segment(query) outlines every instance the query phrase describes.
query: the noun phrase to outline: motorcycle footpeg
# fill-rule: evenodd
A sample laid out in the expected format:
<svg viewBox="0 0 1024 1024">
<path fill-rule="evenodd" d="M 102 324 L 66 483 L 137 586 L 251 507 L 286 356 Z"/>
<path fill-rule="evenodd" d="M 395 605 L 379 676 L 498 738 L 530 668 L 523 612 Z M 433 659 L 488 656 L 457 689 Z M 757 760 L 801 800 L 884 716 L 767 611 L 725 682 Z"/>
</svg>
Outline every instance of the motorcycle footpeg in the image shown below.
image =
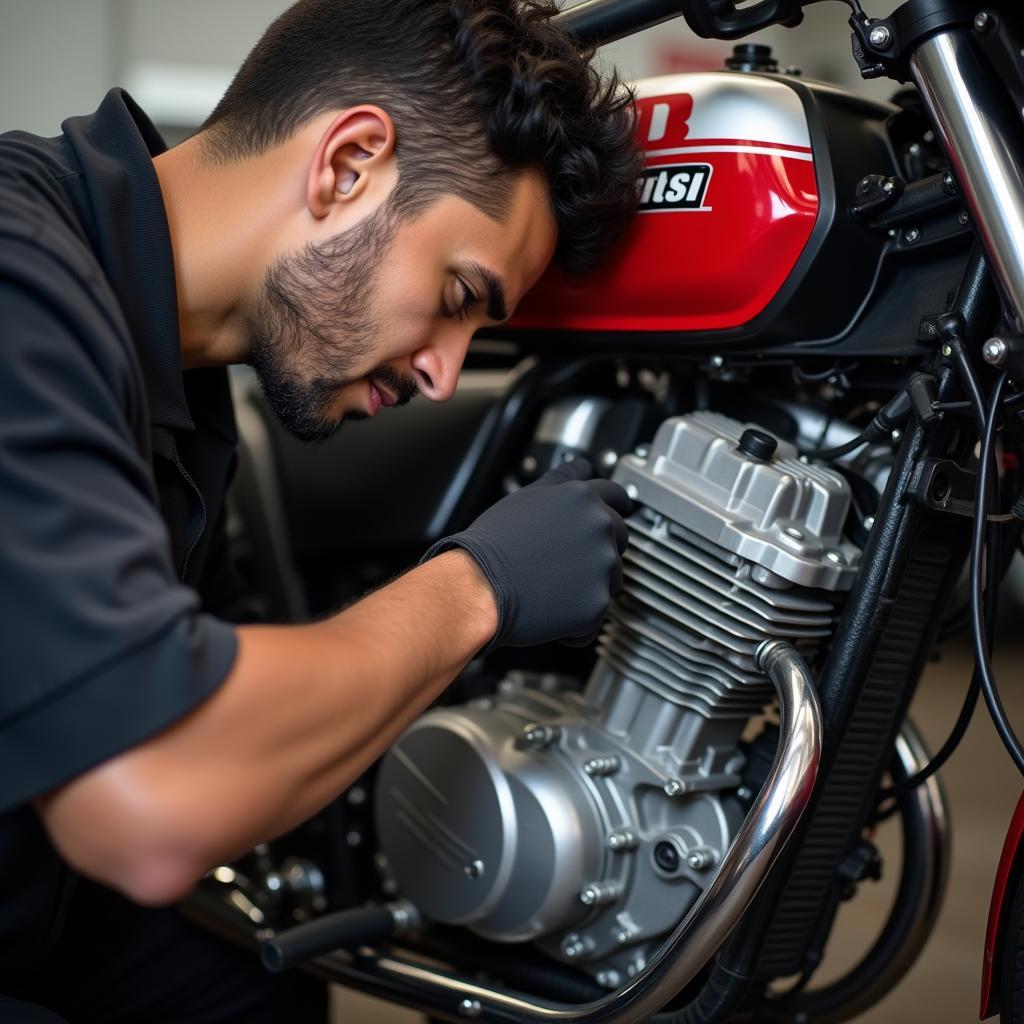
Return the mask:
<svg viewBox="0 0 1024 1024">
<path fill-rule="evenodd" d="M 421 916 L 409 902 L 402 901 L 389 904 L 371 904 L 331 913 L 278 933 L 261 944 L 260 951 L 261 962 L 269 971 L 277 973 L 340 949 L 348 949 L 385 940 L 419 925 Z"/>
</svg>

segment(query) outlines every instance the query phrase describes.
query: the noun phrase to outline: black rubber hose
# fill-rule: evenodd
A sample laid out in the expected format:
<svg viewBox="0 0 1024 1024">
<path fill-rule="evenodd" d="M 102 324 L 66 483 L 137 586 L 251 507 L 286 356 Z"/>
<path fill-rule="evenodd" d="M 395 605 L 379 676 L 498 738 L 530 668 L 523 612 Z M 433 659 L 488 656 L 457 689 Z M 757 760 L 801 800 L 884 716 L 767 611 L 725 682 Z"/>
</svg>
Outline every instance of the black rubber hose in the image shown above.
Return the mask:
<svg viewBox="0 0 1024 1024">
<path fill-rule="evenodd" d="M 331 913 L 279 933 L 262 943 L 260 953 L 262 964 L 269 970 L 276 973 L 296 966 L 306 961 L 342 948 L 377 942 L 391 937 L 396 931 L 395 917 L 387 906 L 376 904 Z"/>
</svg>

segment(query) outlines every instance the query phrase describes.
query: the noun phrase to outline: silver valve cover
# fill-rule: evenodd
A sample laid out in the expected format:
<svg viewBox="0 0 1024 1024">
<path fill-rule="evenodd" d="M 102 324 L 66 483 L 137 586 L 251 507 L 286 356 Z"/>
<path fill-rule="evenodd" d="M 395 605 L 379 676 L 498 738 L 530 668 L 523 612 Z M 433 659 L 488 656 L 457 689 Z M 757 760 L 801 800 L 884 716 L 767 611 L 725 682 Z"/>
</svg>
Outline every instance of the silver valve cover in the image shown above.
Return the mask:
<svg viewBox="0 0 1024 1024">
<path fill-rule="evenodd" d="M 851 502 L 849 485 L 840 474 L 822 465 L 801 461 L 795 447 L 781 438 L 771 459 L 754 458 L 738 448 L 745 425 L 714 412 L 698 412 L 666 420 L 660 427 L 647 455 L 628 455 L 619 460 L 613 479 L 626 487 L 633 498 L 698 537 L 766 569 L 788 583 L 834 591 L 849 590 L 856 575 L 860 550 L 841 537 Z"/>
</svg>

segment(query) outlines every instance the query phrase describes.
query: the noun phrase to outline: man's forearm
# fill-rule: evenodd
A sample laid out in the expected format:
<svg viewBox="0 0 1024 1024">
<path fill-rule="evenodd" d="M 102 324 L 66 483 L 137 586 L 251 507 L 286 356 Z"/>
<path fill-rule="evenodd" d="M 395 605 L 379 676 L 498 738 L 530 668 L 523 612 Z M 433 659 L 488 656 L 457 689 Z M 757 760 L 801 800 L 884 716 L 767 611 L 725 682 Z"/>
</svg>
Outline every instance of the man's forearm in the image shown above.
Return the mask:
<svg viewBox="0 0 1024 1024">
<path fill-rule="evenodd" d="M 494 633 L 498 620 L 493 594 L 475 562 L 461 551 L 441 555 L 328 620 L 302 627 L 240 627 L 239 653 L 231 673 L 217 692 L 188 716 L 153 739 L 96 768 L 38 803 L 57 845 L 76 866 L 144 902 L 161 902 L 180 896 L 203 870 L 305 820 L 355 779 L 438 694 Z"/>
</svg>

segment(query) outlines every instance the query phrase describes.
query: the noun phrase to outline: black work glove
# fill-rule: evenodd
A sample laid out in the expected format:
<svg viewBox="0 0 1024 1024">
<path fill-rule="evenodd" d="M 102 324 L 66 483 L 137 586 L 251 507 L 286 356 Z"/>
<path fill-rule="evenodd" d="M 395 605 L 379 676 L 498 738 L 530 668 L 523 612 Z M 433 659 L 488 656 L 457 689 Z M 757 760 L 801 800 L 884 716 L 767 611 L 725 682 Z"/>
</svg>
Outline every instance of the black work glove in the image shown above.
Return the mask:
<svg viewBox="0 0 1024 1024">
<path fill-rule="evenodd" d="M 586 459 L 578 458 L 563 464 L 487 509 L 465 531 L 439 541 L 424 555 L 423 562 L 453 547 L 463 548 L 476 560 L 494 590 L 498 611 L 498 630 L 486 651 L 502 645 L 526 647 L 558 639 L 577 647 L 594 641 L 612 597 L 622 588 L 622 557 L 629 535 L 623 517 L 632 505 L 623 487 L 606 479 L 589 479 L 594 471 Z"/>
</svg>

